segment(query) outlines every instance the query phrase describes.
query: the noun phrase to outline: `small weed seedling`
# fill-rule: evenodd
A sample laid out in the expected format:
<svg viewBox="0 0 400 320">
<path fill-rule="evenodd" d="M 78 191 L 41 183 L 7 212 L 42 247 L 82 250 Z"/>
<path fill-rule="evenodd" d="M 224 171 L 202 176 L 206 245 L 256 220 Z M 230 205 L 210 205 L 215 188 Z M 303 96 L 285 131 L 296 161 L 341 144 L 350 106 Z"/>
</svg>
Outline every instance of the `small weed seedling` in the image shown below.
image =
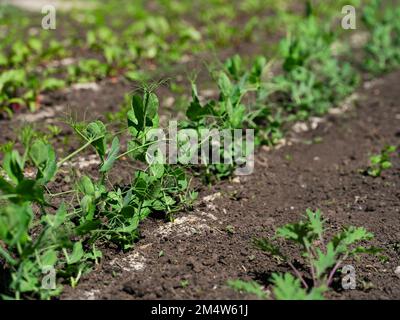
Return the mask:
<svg viewBox="0 0 400 320">
<path fill-rule="evenodd" d="M 391 168 L 392 164 L 390 160 L 390 155 L 397 151 L 395 146 L 386 146 L 381 152 L 380 154 L 372 155 L 370 158 L 370 166 L 365 170 L 363 172 L 370 176 L 375 177 L 381 176 L 381 175 L 383 171 Z"/>
<path fill-rule="evenodd" d="M 277 229 L 276 235 L 272 240 L 272 242 L 267 239 L 256 239 L 255 244 L 257 247 L 271 255 L 280 261 L 286 262 L 293 271 L 294 275 L 290 273 L 280 274 L 275 273 L 272 275 L 273 293 L 275 298 L 281 300 L 319 300 L 324 298 L 323 293 L 328 290 L 332 283 L 336 272 L 347 258 L 364 253 L 371 254 L 376 254 L 379 250 L 373 247 L 365 247 L 356 243 L 373 239 L 373 234 L 368 232 L 362 227 L 349 227 L 332 237 L 330 241 L 325 240 L 325 234 L 324 221 L 319 210 L 313 212 L 307 208 L 306 214 L 307 220 L 296 223 L 286 225 Z M 306 277 L 299 269 L 295 267 L 294 261 L 287 255 L 283 253 L 279 247 L 272 243 L 280 238 L 299 247 L 301 259 L 303 259 L 303 264 L 308 266 L 309 272 Z M 245 286 L 241 286 L 241 290 L 246 290 Z"/>
</svg>

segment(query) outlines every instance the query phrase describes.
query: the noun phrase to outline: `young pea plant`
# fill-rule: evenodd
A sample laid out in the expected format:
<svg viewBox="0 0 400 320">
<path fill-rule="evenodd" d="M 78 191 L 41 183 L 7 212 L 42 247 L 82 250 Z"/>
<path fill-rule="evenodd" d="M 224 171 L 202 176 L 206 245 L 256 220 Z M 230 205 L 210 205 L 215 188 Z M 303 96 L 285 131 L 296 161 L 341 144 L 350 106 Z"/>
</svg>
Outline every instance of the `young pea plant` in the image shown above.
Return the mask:
<svg viewBox="0 0 400 320">
<path fill-rule="evenodd" d="M 41 299 L 48 299 L 59 294 L 63 287 L 56 282 L 50 287 L 45 287 L 41 281 L 44 272 L 50 272 L 54 269 L 54 275 L 61 274 L 66 278 L 70 278 L 72 286 L 76 284 L 82 274 L 90 270 L 94 262 L 102 255 L 93 245 L 93 252 L 86 252 L 82 246 L 82 242 L 72 240 L 76 234 L 73 228 L 74 224 L 70 220 L 65 206 L 61 204 L 55 214 L 51 212 L 53 208 L 45 194 L 46 186 L 54 177 L 57 172 L 56 156 L 53 148 L 47 143 L 41 140 L 35 139 L 33 130 L 24 130 L 21 135 L 21 141 L 25 149 L 22 155 L 15 149 L 5 150 L 2 166 L 4 173 L 0 177 L 0 200 L 2 204 L 0 211 L 0 259 L 9 275 L 2 297 L 6 299 L 10 298 L 37 297 Z M 27 165 L 34 166 L 37 175 L 33 178 L 27 177 L 25 171 Z M 39 214 L 39 220 L 34 217 Z"/>
<path fill-rule="evenodd" d="M 382 0 L 373 0 L 366 5 L 363 12 L 362 20 L 370 33 L 370 38 L 364 48 L 365 54 L 365 61 L 364 66 L 367 71 L 375 75 L 378 75 L 392 70 L 400 65 L 400 55 L 399 51 L 400 43 L 400 7 L 385 7 Z"/>
<path fill-rule="evenodd" d="M 352 92 L 358 83 L 358 77 L 349 64 L 345 62 L 340 62 L 333 52 L 332 48 L 337 36 L 325 26 L 321 26 L 316 17 L 310 15 L 297 26 L 297 30 L 293 33 L 289 33 L 287 37 L 281 41 L 280 46 L 283 59 L 283 73 L 275 78 L 272 82 L 271 91 L 276 93 L 280 99 L 279 101 L 283 100 L 285 111 L 289 113 L 292 117 L 305 119 L 314 114 L 324 114 L 329 108 L 342 100 Z"/>
<path fill-rule="evenodd" d="M 128 150 L 126 153 L 133 159 L 144 163 L 148 166 L 146 170 L 137 172 L 135 178 L 135 185 L 136 193 L 141 208 L 145 210 L 142 216 L 146 216 L 152 211 L 167 211 L 167 217 L 172 217 L 173 213 L 190 204 L 196 198 L 197 194 L 189 191 L 190 181 L 182 167 L 178 165 L 165 164 L 163 160 L 166 155 L 162 153 L 162 150 L 155 144 L 160 141 L 154 141 L 150 132 L 159 127 L 159 117 L 158 113 L 159 103 L 157 96 L 153 92 L 154 88 L 145 86 L 143 96 L 135 95 L 132 98 L 132 110 L 128 112 L 127 116 L 128 120 L 128 128 L 131 138 L 128 144 Z M 152 150 L 152 155 L 147 151 Z"/>
<path fill-rule="evenodd" d="M 325 233 L 326 231 L 320 210 L 314 212 L 307 208 L 306 213 L 307 219 L 296 223 L 288 224 L 277 229 L 275 237 L 271 241 L 268 239 L 257 239 L 253 242 L 258 248 L 274 257 L 279 261 L 287 263 L 292 270 L 294 274 L 289 273 L 281 274 L 273 273 L 271 281 L 273 285 L 272 291 L 275 298 L 281 300 L 319 300 L 324 298 L 323 293 L 327 291 L 332 284 L 335 275 L 346 259 L 363 254 L 376 254 L 380 250 L 373 247 L 366 247 L 357 243 L 373 240 L 373 234 L 369 232 L 364 228 L 351 226 L 344 229 L 327 241 Z M 303 264 L 308 266 L 309 270 L 309 274 L 305 275 L 296 267 L 294 262 L 288 255 L 283 252 L 281 248 L 273 243 L 279 239 L 293 244 L 300 248 L 300 256 L 303 260 Z"/>
<path fill-rule="evenodd" d="M 200 137 L 204 129 L 222 131 L 233 133 L 235 129 L 254 129 L 257 137 L 256 143 L 260 143 L 265 137 L 274 136 L 275 132 L 267 133 L 260 128 L 257 121 L 261 118 L 268 119 L 269 113 L 268 109 L 260 102 L 259 93 L 262 84 L 261 77 L 267 66 L 265 58 L 261 57 L 256 59 L 250 71 L 246 72 L 242 66 L 242 62 L 239 56 L 234 56 L 225 63 L 226 72 L 221 70 L 216 75 L 216 81 L 219 91 L 219 100 L 212 99 L 202 104 L 195 82 L 192 80 L 192 101 L 187 109 L 186 114 L 188 121 L 181 122 L 181 128 L 195 129 Z M 205 163 L 204 178 L 208 182 L 214 179 L 221 179 L 232 175 L 238 164 L 233 161 L 229 163 L 214 164 L 212 163 Z M 230 158 L 229 148 L 222 148 L 225 142 L 221 142 L 219 151 L 221 159 Z M 252 104 L 245 104 L 244 98 L 251 100 L 250 93 L 254 94 L 252 99 L 256 101 Z M 245 156 L 252 150 L 246 148 Z"/>
<path fill-rule="evenodd" d="M 196 197 L 196 193 L 189 191 L 190 181 L 181 167 L 152 162 L 148 151 L 149 147 L 155 144 L 148 135 L 151 129 L 158 128 L 158 110 L 159 104 L 157 96 L 146 87 L 143 97 L 135 94 L 132 98 L 132 109 L 127 113 L 128 125 L 128 130 L 131 137 L 126 151 L 121 153 L 119 138 L 114 136 L 111 145 L 107 150 L 109 134 L 103 122 L 97 121 L 85 125 L 74 123 L 73 127 L 78 135 L 85 141 L 84 145 L 75 151 L 75 154 L 90 146 L 94 148 L 100 159 L 100 168 L 101 178 L 97 181 L 93 181 L 89 176 L 83 176 L 77 184 L 77 192 L 80 199 L 80 206 L 76 213 L 79 217 L 79 225 L 76 232 L 81 235 L 89 235 L 91 244 L 97 240 L 110 241 L 115 243 L 125 250 L 131 248 L 139 235 L 139 223 L 153 212 L 166 212 L 167 217 L 172 218 L 173 213 L 189 205 L 192 200 Z M 146 168 L 137 170 L 130 185 L 109 189 L 106 184 L 108 174 L 116 161 L 128 155 L 135 161 L 140 161 Z M 64 162 L 71 158 L 74 154 L 62 160 Z M 154 154 L 157 158 L 160 154 L 158 150 Z"/>
<path fill-rule="evenodd" d="M 392 164 L 390 160 L 391 155 L 396 152 L 397 148 L 394 146 L 386 146 L 386 147 L 382 149 L 380 154 L 372 155 L 370 158 L 370 166 L 365 170 L 363 172 L 368 175 L 373 177 L 377 177 L 381 176 L 382 172 L 392 167 Z"/>
</svg>

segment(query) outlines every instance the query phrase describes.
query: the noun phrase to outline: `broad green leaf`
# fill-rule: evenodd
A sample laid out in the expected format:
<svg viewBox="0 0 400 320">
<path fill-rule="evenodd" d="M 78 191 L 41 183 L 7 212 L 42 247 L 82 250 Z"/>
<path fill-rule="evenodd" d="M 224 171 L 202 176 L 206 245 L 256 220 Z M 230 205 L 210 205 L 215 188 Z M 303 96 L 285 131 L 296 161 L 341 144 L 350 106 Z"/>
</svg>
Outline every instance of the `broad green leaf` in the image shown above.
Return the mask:
<svg viewBox="0 0 400 320">
<path fill-rule="evenodd" d="M 93 183 L 89 177 L 87 176 L 83 176 L 79 181 L 77 186 L 79 191 L 83 193 L 85 195 L 94 195 L 95 193 L 95 187 Z"/>
<path fill-rule="evenodd" d="M 44 196 L 43 189 L 42 185 L 38 182 L 39 181 L 23 179 L 17 186 L 15 190 L 18 195 L 19 195 L 19 199 L 22 201 L 33 201 L 44 205 L 45 201 Z"/>
<path fill-rule="evenodd" d="M 11 204 L 0 210 L 0 239 L 6 243 L 11 248 L 18 243 L 23 246 L 29 239 L 29 227 L 31 222 L 33 218 L 33 213 L 31 207 L 28 203 L 25 203 L 21 205 L 15 204 Z"/>
<path fill-rule="evenodd" d="M 335 250 L 332 242 L 329 242 L 326 248 L 326 254 L 322 252 L 319 248 L 316 248 L 317 258 L 314 262 L 314 263 L 316 270 L 316 275 L 318 278 L 322 276 L 326 271 L 327 269 L 331 267 L 336 263 L 337 259 Z"/>
<path fill-rule="evenodd" d="M 80 261 L 84 255 L 84 251 L 83 249 L 82 242 L 78 241 L 80 242 L 75 242 L 73 248 L 72 253 L 68 256 L 67 263 L 70 264 L 74 264 Z"/>
<path fill-rule="evenodd" d="M 145 96 L 146 100 L 147 98 L 146 114 L 146 118 L 153 121 L 158 114 L 159 102 L 157 95 L 153 93 L 147 93 Z M 146 123 L 147 126 L 153 126 L 153 122 L 149 123 Z"/>
<path fill-rule="evenodd" d="M 92 220 L 94 216 L 95 210 L 95 205 L 94 201 L 93 196 L 89 195 L 85 195 L 82 199 L 81 198 L 80 205 L 84 214 L 85 214 L 85 219 L 88 220 Z"/>
<path fill-rule="evenodd" d="M 162 164 L 154 164 L 150 166 L 150 170 L 153 176 L 159 179 L 164 175 L 164 165 Z"/>
<path fill-rule="evenodd" d="M 100 172 L 108 172 L 112 167 L 117 158 L 120 148 L 120 143 L 118 137 L 115 137 L 112 142 L 111 148 L 108 154 L 108 156 L 106 160 L 100 169 Z"/>
<path fill-rule="evenodd" d="M 24 179 L 23 170 L 23 165 L 22 160 L 19 154 L 16 150 L 13 150 L 13 151 L 5 154 L 3 161 L 3 168 L 6 172 L 11 180 L 16 184 Z"/>
<path fill-rule="evenodd" d="M 54 176 L 57 170 L 56 155 L 54 150 L 51 145 L 44 142 L 40 140 L 36 140 L 32 145 L 29 151 L 29 155 L 31 159 L 34 164 L 38 169 L 37 179 L 41 184 L 45 184 L 49 182 Z"/>
<path fill-rule="evenodd" d="M 47 250 L 42 254 L 40 258 L 42 268 L 44 266 L 53 266 L 56 264 L 57 260 L 57 253 L 52 249 L 48 249 L 50 250 Z"/>
<path fill-rule="evenodd" d="M 89 123 L 85 129 L 84 133 L 87 140 L 92 140 L 92 146 L 94 147 L 103 162 L 105 156 L 106 150 L 106 138 L 107 130 L 105 126 L 101 121 L 97 120 L 96 121 Z"/>
<path fill-rule="evenodd" d="M 48 152 L 47 145 L 41 140 L 36 140 L 32 145 L 29 151 L 29 154 L 32 160 L 37 167 L 39 167 L 42 163 L 46 162 L 48 156 Z"/>
<path fill-rule="evenodd" d="M 133 127 L 135 130 L 134 135 L 136 136 L 140 133 L 145 131 L 146 127 L 151 127 L 153 128 L 158 126 L 158 112 L 159 102 L 157 97 L 154 93 L 146 91 L 143 96 L 143 100 L 139 95 L 134 95 L 132 98 L 132 110 L 129 111 L 127 115 L 128 119 L 128 127 Z"/>
</svg>

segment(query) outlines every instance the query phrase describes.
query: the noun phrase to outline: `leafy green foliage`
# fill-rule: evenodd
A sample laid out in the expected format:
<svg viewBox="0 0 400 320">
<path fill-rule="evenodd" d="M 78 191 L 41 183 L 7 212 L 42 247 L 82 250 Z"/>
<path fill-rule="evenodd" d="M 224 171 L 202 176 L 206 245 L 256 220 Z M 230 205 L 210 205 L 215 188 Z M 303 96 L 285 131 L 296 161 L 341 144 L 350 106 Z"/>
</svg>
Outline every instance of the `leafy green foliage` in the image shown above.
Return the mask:
<svg viewBox="0 0 400 320">
<path fill-rule="evenodd" d="M 273 81 L 274 85 L 272 91 L 277 93 L 283 101 L 286 111 L 293 114 L 297 117 L 306 118 L 310 115 L 317 114 L 319 115 L 325 113 L 329 108 L 342 100 L 352 92 L 358 83 L 358 77 L 349 63 L 340 62 L 338 58 L 333 51 L 333 44 L 337 37 L 328 27 L 318 22 L 316 18 L 312 15 L 296 26 L 296 31 L 290 34 L 282 41 L 280 45 L 283 58 L 283 74 L 276 77 Z"/>
<path fill-rule="evenodd" d="M 67 250 L 78 243 L 72 240 L 75 233 L 71 228 L 72 222 L 68 219 L 65 205 L 61 204 L 55 214 L 47 212 L 50 206 L 45 198 L 45 187 L 55 176 L 57 169 L 55 152 L 52 147 L 41 140 L 33 140 L 34 132 L 28 129 L 22 132 L 21 137 L 26 149 L 22 157 L 17 150 L 9 150 L 5 152 L 2 167 L 5 173 L 0 179 L 0 199 L 6 202 L 0 207 L 0 258 L 4 259 L 10 275 L 7 295 L 12 294 L 18 299 L 24 297 L 37 297 L 41 299 L 48 299 L 59 294 L 63 288 L 55 282 L 55 287 L 51 289 L 42 286 L 43 273 L 50 268 L 54 268 L 55 272 L 71 278 L 71 284 L 75 283 L 82 273 L 89 271 L 95 259 L 91 255 L 82 249 L 85 259 L 73 260 L 68 260 Z M 30 179 L 25 177 L 25 168 L 28 163 L 36 168 L 36 178 Z M 40 209 L 40 222 L 36 222 L 33 203 L 38 205 Z M 100 256 L 97 251 L 96 257 Z"/>
<path fill-rule="evenodd" d="M 267 299 L 268 295 L 264 289 L 257 282 L 253 281 L 233 280 L 229 280 L 227 284 L 233 289 L 240 292 L 245 292 L 247 293 L 256 295 L 258 298 L 263 299 Z"/>
<path fill-rule="evenodd" d="M 135 181 L 135 188 L 140 206 L 143 210 L 147 208 L 147 211 L 165 211 L 170 215 L 180 207 L 179 203 L 183 204 L 187 202 L 187 197 L 193 199 L 196 194 L 186 194 L 189 185 L 189 181 L 183 169 L 177 166 L 164 164 L 163 155 L 161 151 L 156 144 L 161 141 L 154 141 L 148 131 L 158 128 L 159 118 L 158 114 L 159 102 L 157 96 L 146 87 L 142 97 L 135 95 L 132 99 L 132 110 L 128 112 L 128 127 L 131 138 L 128 144 L 128 150 L 127 152 L 132 158 L 149 164 L 148 170 L 136 174 Z M 150 155 L 148 152 L 148 146 L 155 146 L 154 154 Z"/>
<path fill-rule="evenodd" d="M 90 146 L 94 148 L 100 159 L 100 169 L 101 177 L 97 182 L 87 176 L 81 177 L 77 184 L 77 195 L 80 200 L 80 208 L 77 212 L 79 223 L 76 230 L 80 236 L 89 235 L 90 243 L 97 241 L 110 241 L 115 243 L 125 250 L 131 248 L 139 235 L 139 223 L 153 212 L 165 212 L 167 217 L 172 217 L 173 213 L 189 205 L 191 201 L 195 199 L 196 194 L 188 191 L 189 181 L 183 169 L 176 166 L 165 165 L 161 162 L 151 162 L 149 157 L 148 148 L 155 143 L 147 136 L 150 130 L 158 127 L 158 110 L 159 104 L 157 96 L 146 88 L 143 97 L 135 94 L 132 98 L 132 108 L 127 114 L 128 131 L 131 137 L 127 145 L 127 150 L 121 154 L 120 139 L 115 135 L 110 146 L 108 141 L 110 136 L 105 125 L 99 121 L 92 122 L 88 124 L 80 123 L 72 123 L 74 130 L 86 143 L 74 153 Z M 132 159 L 147 165 L 147 169 L 136 171 L 133 181 L 130 185 L 110 189 L 106 184 L 107 176 L 116 161 L 128 154 Z M 59 162 L 64 163 L 70 156 Z"/>
<path fill-rule="evenodd" d="M 325 232 L 324 221 L 319 210 L 313 212 L 307 208 L 306 215 L 307 219 L 278 228 L 274 240 L 280 238 L 299 247 L 301 256 L 304 260 L 304 264 L 308 265 L 313 286 L 310 288 L 304 276 L 294 265 L 289 257 L 278 247 L 267 239 L 257 239 L 254 244 L 259 248 L 275 257 L 279 257 L 282 261 L 286 261 L 293 270 L 297 278 L 288 273 L 283 275 L 273 274 L 272 281 L 275 285 L 273 289 L 275 298 L 280 299 L 293 299 L 297 300 L 310 299 L 323 299 L 322 295 L 328 288 L 331 284 L 336 271 L 348 257 L 358 255 L 362 253 L 374 254 L 380 251 L 373 247 L 365 247 L 361 245 L 356 245 L 360 242 L 371 240 L 373 238 L 373 234 L 367 231 L 362 227 L 355 227 L 351 226 L 332 237 L 330 241 L 326 241 L 325 236 Z"/>
<path fill-rule="evenodd" d="M 364 49 L 365 49 L 365 61 L 364 65 L 366 70 L 376 75 L 384 73 L 400 66 L 400 21 L 400 7 L 385 6 L 381 0 L 374 0 L 365 6 L 363 13 L 362 19 L 365 25 L 368 29 L 370 33 L 370 38 Z"/>
<path fill-rule="evenodd" d="M 225 62 L 225 70 L 220 70 L 214 73 L 215 81 L 218 88 L 219 98 L 202 102 L 196 84 L 192 80 L 192 100 L 186 111 L 187 121 L 181 122 L 181 128 L 196 130 L 198 136 L 202 137 L 203 130 L 224 132 L 233 136 L 235 129 L 254 129 L 256 144 L 274 144 L 281 136 L 279 120 L 273 117 L 271 110 L 267 106 L 261 95 L 261 89 L 263 85 L 262 77 L 268 67 L 264 57 L 256 58 L 250 70 L 246 71 L 240 57 L 236 55 Z M 207 155 L 203 155 L 202 161 L 205 165 L 204 176 L 206 181 L 210 181 L 214 178 L 220 179 L 231 176 L 238 164 L 234 162 L 229 150 L 235 150 L 233 141 L 226 141 L 221 137 L 219 153 L 221 159 L 232 159 L 229 163 L 215 164 L 208 162 Z M 242 156 L 246 157 L 251 151 L 252 146 L 242 146 L 244 150 Z M 205 142 L 212 139 L 211 135 L 203 138 Z M 267 128 L 266 129 L 259 125 L 262 120 Z M 226 142 L 227 147 L 223 148 Z"/>
<path fill-rule="evenodd" d="M 392 164 L 390 160 L 390 156 L 395 152 L 397 148 L 394 146 L 386 146 L 386 147 L 382 149 L 380 154 L 370 156 L 370 166 L 364 172 L 369 175 L 373 177 L 377 177 L 381 175 L 383 171 L 391 168 Z"/>
<path fill-rule="evenodd" d="M 15 298 L 36 297 L 46 299 L 61 293 L 62 282 L 53 290 L 43 290 L 40 281 L 44 267 L 54 267 L 60 276 L 74 287 L 84 273 L 88 272 L 101 257 L 101 252 L 94 246 L 99 242 L 113 242 L 125 250 L 131 248 L 138 237 L 140 222 L 153 213 L 163 212 L 170 220 L 175 212 L 190 206 L 197 194 L 190 190 L 190 181 L 183 161 L 174 166 L 163 164 L 160 150 L 151 155 L 148 148 L 156 143 L 149 136 L 149 131 L 159 128 L 159 100 L 151 88 L 145 87 L 142 95 L 135 94 L 118 117 L 127 120 L 129 139 L 126 151 L 122 151 L 120 135 L 113 135 L 102 121 L 71 124 L 83 142 L 82 146 L 58 161 L 48 136 L 39 136 L 26 126 L 20 133 L 20 141 L 24 151 L 17 151 L 13 142 L 2 145 L 0 149 L 4 156 L 0 176 L 0 257 L 10 275 L 7 294 Z M 184 53 L 213 47 L 214 42 L 225 46 L 244 36 L 248 39 L 256 38 L 252 31 L 262 28 L 260 19 L 253 17 L 242 30 L 230 27 L 221 17 L 234 21 L 235 7 L 225 3 L 212 2 L 218 10 L 209 10 L 199 19 L 211 26 L 204 31 L 213 41 L 200 44 L 204 36 L 188 23 L 176 18 L 187 11 L 187 3 L 166 1 L 159 4 L 168 14 L 151 14 L 137 1 L 119 11 L 113 27 L 105 27 L 103 21 L 118 2 L 111 1 L 105 6 L 85 14 L 81 23 L 90 27 L 85 40 L 75 39 L 59 42 L 42 34 L 26 41 L 14 41 L 12 36 L 0 40 L 0 110 L 11 114 L 25 105 L 34 110 L 40 101 L 40 92 L 55 90 L 73 82 L 84 82 L 122 75 L 131 80 L 142 80 L 141 65 L 156 67 L 180 60 Z M 182 123 L 181 128 L 226 130 L 231 132 L 248 128 L 255 130 L 256 145 L 265 144 L 273 145 L 283 136 L 282 126 L 292 118 L 305 118 L 313 114 L 322 114 L 353 91 L 358 79 L 350 65 L 341 62 L 333 49 L 338 37 L 316 20 L 314 7 L 309 6 L 307 20 L 297 24 L 298 31 L 289 34 L 282 42 L 283 74 L 268 80 L 266 58 L 258 57 L 246 64 L 238 54 L 226 61 L 224 68 L 213 73 L 218 96 L 205 101 L 192 80 L 192 100 L 186 111 L 187 120 Z M 261 249 L 270 253 L 277 259 L 287 261 L 297 275 L 272 275 L 273 293 L 277 299 L 321 299 L 342 261 L 351 255 L 374 253 L 375 249 L 354 244 L 371 239 L 372 235 L 362 228 L 348 227 L 325 244 L 323 221 L 319 212 L 306 211 L 308 220 L 278 228 L 276 236 L 300 246 L 302 258 L 308 261 L 313 284 L 310 289 L 304 278 L 277 246 L 266 239 L 260 239 L 255 242 Z M 373 7 L 367 7 L 363 18 L 371 30 L 371 40 L 366 48 L 368 69 L 381 72 L 398 65 L 399 10 L 388 11 L 382 16 Z M 70 208 L 53 201 L 58 195 L 49 193 L 49 183 L 54 180 L 59 168 L 87 148 L 92 148 L 100 158 L 99 177 L 90 177 L 83 172 L 75 183 Z M 110 187 L 108 178 L 116 162 L 128 155 L 139 165 L 130 184 Z M 205 179 L 230 177 L 238 163 L 224 164 L 206 164 Z M 251 292 L 262 299 L 268 294 L 256 283 L 237 280 L 229 283 L 235 290 Z M 49 62 L 71 55 L 67 47 L 85 49 L 91 58 L 73 60 L 51 67 Z M 387 153 L 371 159 L 371 173 L 377 175 L 390 166 Z M 263 7 L 260 1 L 244 1 L 239 8 L 247 13 L 260 11 Z M 124 32 L 116 34 L 115 30 L 125 14 L 135 19 L 135 23 L 124 26 Z M 56 73 L 66 75 L 66 80 L 51 77 Z M 220 155 L 230 157 L 229 151 L 220 148 Z M 60 131 L 52 127 L 51 133 L 56 136 Z M 28 169 L 34 169 L 34 175 L 27 175 Z M 5 28 L 8 34 L 14 28 Z M 211 24 L 216 18 L 220 22 Z"/>
<path fill-rule="evenodd" d="M 274 296 L 278 300 L 324 300 L 323 294 L 326 288 L 322 286 L 321 287 L 313 288 L 308 292 L 303 288 L 302 288 L 300 280 L 295 278 L 292 274 L 286 273 L 282 275 L 274 273 L 272 276 L 272 282 L 274 286 L 273 291 Z"/>
</svg>

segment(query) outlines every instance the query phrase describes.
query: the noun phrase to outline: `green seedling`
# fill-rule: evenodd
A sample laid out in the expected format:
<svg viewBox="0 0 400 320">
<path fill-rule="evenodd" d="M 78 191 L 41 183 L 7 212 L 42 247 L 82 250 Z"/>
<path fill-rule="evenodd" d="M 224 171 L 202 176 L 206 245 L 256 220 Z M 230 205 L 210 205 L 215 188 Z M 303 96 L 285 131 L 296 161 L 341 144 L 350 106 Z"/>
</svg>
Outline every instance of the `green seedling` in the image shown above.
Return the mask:
<svg viewBox="0 0 400 320">
<path fill-rule="evenodd" d="M 190 283 L 189 282 L 189 281 L 185 279 L 180 281 L 180 285 L 183 289 L 184 288 L 188 287 Z"/>
<path fill-rule="evenodd" d="M 272 290 L 274 298 L 280 300 L 320 300 L 324 298 L 323 294 L 328 290 L 332 283 L 337 270 L 342 266 L 346 259 L 363 254 L 376 254 L 380 250 L 373 247 L 366 247 L 357 243 L 373 240 L 373 234 L 367 231 L 362 227 L 348 227 L 334 236 L 328 241 L 325 234 L 326 230 L 324 226 L 324 221 L 319 210 L 314 212 L 308 209 L 306 210 L 306 219 L 297 223 L 288 224 L 277 229 L 275 237 L 271 241 L 267 239 L 257 239 L 253 242 L 258 248 L 267 253 L 282 263 L 287 263 L 292 270 L 294 274 L 289 273 L 281 274 L 273 273 L 271 280 L 273 286 Z M 303 274 L 295 265 L 293 260 L 283 252 L 281 248 L 274 244 L 278 239 L 295 245 L 300 249 L 299 256 L 303 265 L 307 265 L 309 269 L 309 273 Z M 253 283 L 258 289 L 262 288 L 258 285 Z"/>
<path fill-rule="evenodd" d="M 297 299 L 301 296 L 314 299 L 323 297 L 322 293 L 328 289 L 332 282 L 336 272 L 347 258 L 351 256 L 356 256 L 363 253 L 374 254 L 379 250 L 373 247 L 356 246 L 357 243 L 373 239 L 373 234 L 368 232 L 362 227 L 349 227 L 334 236 L 328 242 L 325 238 L 325 232 L 324 221 L 319 210 L 313 212 L 307 208 L 306 214 L 307 220 L 292 224 L 288 224 L 282 227 L 277 229 L 275 239 L 279 238 L 297 245 L 300 249 L 301 256 L 309 267 L 312 283 L 312 287 L 306 282 L 303 274 L 299 271 L 285 254 L 283 254 L 279 248 L 266 239 L 259 239 L 255 241 L 256 246 L 262 250 L 286 262 L 292 269 L 297 279 L 289 274 L 281 275 L 275 274 L 273 277 L 273 283 L 275 284 L 274 293 L 277 298 L 292 299 Z"/>
<path fill-rule="evenodd" d="M 195 82 L 192 80 L 192 101 L 187 109 L 186 114 L 188 121 L 182 122 L 180 127 L 196 130 L 200 137 L 202 129 L 216 130 L 220 132 L 223 130 L 233 133 L 235 129 L 255 129 L 256 144 L 266 143 L 266 141 L 274 141 L 278 138 L 279 126 L 276 126 L 277 122 L 271 121 L 268 129 L 264 130 L 258 125 L 260 118 L 264 121 L 268 122 L 272 119 L 270 110 L 262 103 L 260 95 L 262 84 L 262 76 L 268 66 L 263 56 L 256 59 L 250 71 L 245 71 L 239 56 L 235 56 L 228 60 L 225 65 L 226 71 L 220 71 L 215 73 L 215 78 L 219 91 L 219 100 L 212 99 L 202 104 Z M 206 163 L 204 168 L 203 175 L 206 181 L 210 182 L 213 178 L 220 179 L 230 176 L 234 171 L 237 165 L 236 163 L 212 164 Z M 222 148 L 223 144 L 221 141 L 220 155 L 222 159 L 232 156 L 228 153 L 229 148 Z M 256 96 L 254 104 L 246 105 L 244 99 L 249 98 L 252 93 Z M 245 151 L 244 157 L 251 151 L 249 146 L 244 146 Z"/>
<path fill-rule="evenodd" d="M 372 155 L 370 158 L 370 165 L 364 172 L 369 175 L 373 177 L 377 177 L 381 176 L 382 172 L 392 167 L 392 162 L 391 164 L 390 158 L 393 153 L 395 153 L 397 148 L 394 146 L 386 146 L 381 152 L 381 153 L 376 155 Z"/>
</svg>

